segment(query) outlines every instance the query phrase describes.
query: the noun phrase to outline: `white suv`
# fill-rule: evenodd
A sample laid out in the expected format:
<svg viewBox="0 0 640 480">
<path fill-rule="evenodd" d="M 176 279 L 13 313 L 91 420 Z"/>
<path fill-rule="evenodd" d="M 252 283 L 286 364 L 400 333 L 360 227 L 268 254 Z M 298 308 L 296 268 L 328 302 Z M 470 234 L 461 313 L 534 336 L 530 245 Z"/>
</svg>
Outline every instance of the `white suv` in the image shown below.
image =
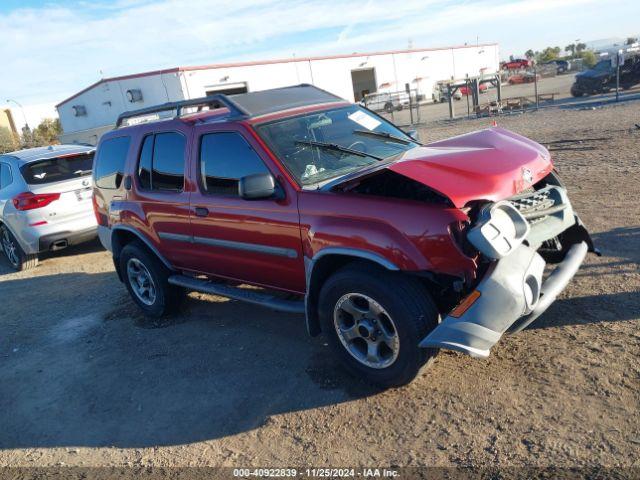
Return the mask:
<svg viewBox="0 0 640 480">
<path fill-rule="evenodd" d="M 23 270 L 36 266 L 39 252 L 53 251 L 93 239 L 97 234 L 97 226 L 92 203 L 92 165 L 95 148 L 75 145 L 59 145 L 23 150 L 0 155 L 0 247 L 14 269 Z"/>
</svg>

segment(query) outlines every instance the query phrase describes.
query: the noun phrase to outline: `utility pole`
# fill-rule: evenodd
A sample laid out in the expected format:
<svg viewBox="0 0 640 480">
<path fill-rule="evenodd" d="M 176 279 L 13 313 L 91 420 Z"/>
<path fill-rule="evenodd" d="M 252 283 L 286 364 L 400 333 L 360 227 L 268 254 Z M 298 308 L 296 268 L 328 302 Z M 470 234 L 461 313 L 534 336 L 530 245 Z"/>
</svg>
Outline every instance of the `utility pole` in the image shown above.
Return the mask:
<svg viewBox="0 0 640 480">
<path fill-rule="evenodd" d="M 539 106 L 538 86 L 537 71 L 537 66 L 534 66 L 534 71 L 533 69 L 534 77 L 534 88 L 535 96 L 536 110 L 538 110 Z"/>
<path fill-rule="evenodd" d="M 619 102 L 619 98 L 620 78 L 620 62 L 621 58 L 623 55 L 623 50 L 619 50 L 617 53 L 616 62 L 616 102 Z"/>
<path fill-rule="evenodd" d="M 6 102 L 9 103 L 13 102 L 14 103 L 19 107 L 22 113 L 25 124 L 25 127 L 27 131 L 30 131 L 30 128 L 28 124 L 26 116 L 24 110 L 23 106 L 18 102 L 15 100 L 11 99 L 7 99 Z"/>
</svg>

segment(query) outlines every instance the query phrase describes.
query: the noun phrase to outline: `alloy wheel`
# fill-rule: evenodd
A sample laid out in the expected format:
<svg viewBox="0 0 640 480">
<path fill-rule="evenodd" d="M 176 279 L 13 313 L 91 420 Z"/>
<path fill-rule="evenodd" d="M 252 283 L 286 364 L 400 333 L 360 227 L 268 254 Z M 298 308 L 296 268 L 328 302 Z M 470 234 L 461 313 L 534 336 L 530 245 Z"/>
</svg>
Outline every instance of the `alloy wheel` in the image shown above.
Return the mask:
<svg viewBox="0 0 640 480">
<path fill-rule="evenodd" d="M 20 260 L 18 252 L 17 246 L 6 228 L 2 228 L 2 246 L 5 254 L 10 263 L 16 268 L 18 268 L 20 264 Z"/>
<path fill-rule="evenodd" d="M 349 293 L 344 295 L 339 299 L 334 308 L 334 326 L 339 339 L 345 349 L 359 362 L 368 367 L 378 369 L 386 368 L 393 364 L 398 356 L 400 348 L 399 336 L 395 325 L 391 317 L 381 305 L 369 296 L 358 293 Z"/>
<path fill-rule="evenodd" d="M 130 258 L 127 263 L 127 275 L 132 290 L 139 300 L 146 305 L 150 306 L 154 304 L 156 300 L 156 287 L 154 283 L 153 278 L 145 265 L 141 261 L 136 258 Z"/>
</svg>

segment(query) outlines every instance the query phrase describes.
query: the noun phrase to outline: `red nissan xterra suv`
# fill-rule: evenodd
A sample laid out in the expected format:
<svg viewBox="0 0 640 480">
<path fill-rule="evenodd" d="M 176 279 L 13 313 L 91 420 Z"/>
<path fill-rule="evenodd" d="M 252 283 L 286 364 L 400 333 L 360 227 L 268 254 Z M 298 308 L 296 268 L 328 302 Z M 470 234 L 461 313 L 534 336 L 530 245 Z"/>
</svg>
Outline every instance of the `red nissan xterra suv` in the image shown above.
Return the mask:
<svg viewBox="0 0 640 480">
<path fill-rule="evenodd" d="M 114 130 L 100 138 L 94 166 L 94 205 L 102 244 L 112 252 L 117 273 L 142 311 L 158 317 L 177 307 L 185 291 L 195 290 L 260 304 L 273 309 L 304 314 L 310 335 L 324 334 L 347 368 L 369 381 L 388 387 L 407 383 L 442 347 L 485 358 L 505 331 L 519 331 L 543 313 L 570 280 L 594 245 L 571 205 L 545 147 L 501 128 L 492 128 L 425 145 L 376 114 L 310 85 L 228 96 L 219 95 L 143 109 L 121 115 Z M 543 281 L 543 271 L 548 263 L 558 265 Z"/>
</svg>

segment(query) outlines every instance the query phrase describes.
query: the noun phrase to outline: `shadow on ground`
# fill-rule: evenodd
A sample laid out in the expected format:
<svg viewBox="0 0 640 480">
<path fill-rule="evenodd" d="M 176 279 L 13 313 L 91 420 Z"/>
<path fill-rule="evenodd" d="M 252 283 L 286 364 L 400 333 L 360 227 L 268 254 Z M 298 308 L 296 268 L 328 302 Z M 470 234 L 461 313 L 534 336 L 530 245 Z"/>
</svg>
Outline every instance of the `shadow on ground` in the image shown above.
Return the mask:
<svg viewBox="0 0 640 480">
<path fill-rule="evenodd" d="M 273 415 L 331 405 L 374 394 L 376 390 L 346 375 L 336 364 L 324 343 L 306 336 L 303 316 L 283 314 L 237 302 L 193 295 L 187 299 L 181 314 L 166 322 L 148 322 L 142 317 L 113 272 L 92 274 L 72 273 L 0 282 L 0 298 L 12 298 L 11 309 L 2 316 L 0 344 L 0 433 L 0 448 L 79 446 L 141 447 L 182 444 L 218 438 L 256 428 Z"/>
<path fill-rule="evenodd" d="M 568 325 L 577 325 L 593 323 L 625 321 L 637 319 L 640 314 L 640 291 L 623 291 L 619 292 L 557 299 L 545 314 L 527 328 L 536 329 Z M 593 234 L 592 238 L 596 247 L 602 250 L 603 256 L 595 262 L 591 253 L 577 274 L 580 276 L 602 275 L 603 268 L 608 274 L 617 275 L 624 273 L 636 273 L 640 271 L 640 227 L 618 227 L 607 231 Z M 611 261 L 607 258 L 612 257 L 616 259 Z M 620 290 L 624 290 L 623 284 Z"/>
<path fill-rule="evenodd" d="M 47 252 L 39 254 L 39 263 L 43 263 L 50 259 L 79 255 L 104 251 L 104 249 L 97 238 L 96 239 L 55 252 Z M 0 275 L 10 274 L 16 271 L 11 267 L 9 262 L 2 251 L 0 249 Z"/>
<path fill-rule="evenodd" d="M 182 444 L 215 439 L 255 429 L 279 414 L 335 405 L 379 393 L 344 373 L 323 341 L 306 336 L 303 316 L 278 313 L 250 305 L 192 293 L 178 315 L 166 321 L 151 322 L 142 317 L 113 271 L 101 273 L 70 273 L 0 281 L 0 297 L 3 303 L 0 318 L 0 448 L 80 446 L 101 447 L 141 447 Z M 640 297 L 635 291 L 559 299 L 531 328 L 540 329 L 562 325 L 625 321 L 638 317 Z M 638 260 L 640 228 L 618 228 L 593 236 L 606 255 L 633 266 Z M 85 253 L 93 251 L 91 245 L 79 247 Z"/>
</svg>

